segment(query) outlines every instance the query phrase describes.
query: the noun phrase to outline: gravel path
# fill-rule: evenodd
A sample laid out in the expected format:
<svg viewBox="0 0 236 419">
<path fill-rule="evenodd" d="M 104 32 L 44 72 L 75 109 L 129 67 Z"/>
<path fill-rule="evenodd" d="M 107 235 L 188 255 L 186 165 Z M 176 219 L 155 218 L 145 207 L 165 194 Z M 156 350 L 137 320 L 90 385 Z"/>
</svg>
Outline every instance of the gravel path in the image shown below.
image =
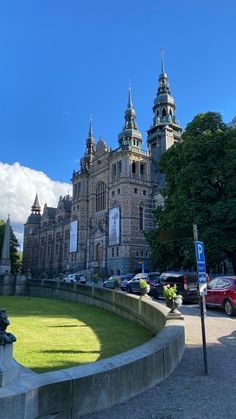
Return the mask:
<svg viewBox="0 0 236 419">
<path fill-rule="evenodd" d="M 185 317 L 186 335 L 186 349 L 181 364 L 167 380 L 126 402 L 93 414 L 84 416 L 83 419 L 184 419 L 202 419 L 206 418 L 223 419 L 236 419 L 236 318 L 228 318 L 221 312 L 210 310 L 206 319 L 206 328 L 208 351 L 208 364 L 209 376 L 204 375 L 203 353 L 201 344 L 201 325 L 198 307 L 183 307 L 182 311 Z"/>
</svg>

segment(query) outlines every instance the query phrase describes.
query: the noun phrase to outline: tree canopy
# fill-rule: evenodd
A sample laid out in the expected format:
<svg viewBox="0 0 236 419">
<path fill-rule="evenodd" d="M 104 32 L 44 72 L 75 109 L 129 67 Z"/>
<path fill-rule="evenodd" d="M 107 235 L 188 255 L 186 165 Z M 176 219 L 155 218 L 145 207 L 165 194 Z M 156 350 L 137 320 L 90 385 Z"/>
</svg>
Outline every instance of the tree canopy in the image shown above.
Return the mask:
<svg viewBox="0 0 236 419">
<path fill-rule="evenodd" d="M 195 259 L 193 239 L 161 243 L 158 238 L 160 230 L 164 230 L 188 225 L 197 224 L 199 232 L 199 240 L 204 241 L 207 266 L 210 270 L 219 272 L 224 268 L 226 260 L 231 262 L 236 273 L 236 129 L 229 128 L 222 121 L 220 114 L 212 112 L 198 114 L 187 126 L 182 138 L 182 142 L 172 146 L 161 158 L 160 169 L 165 175 L 165 186 L 162 192 L 164 199 L 164 207 L 155 209 L 156 228 L 152 232 L 145 234 L 152 248 L 155 261 L 159 269 L 186 268 L 191 268 L 195 266 Z"/>
<path fill-rule="evenodd" d="M 20 245 L 11 227 L 10 238 L 10 254 L 11 268 L 11 272 L 14 274 L 21 271 L 21 258 L 18 249 Z M 0 220 L 0 257 L 1 259 L 3 243 L 6 223 L 2 220 Z"/>
</svg>

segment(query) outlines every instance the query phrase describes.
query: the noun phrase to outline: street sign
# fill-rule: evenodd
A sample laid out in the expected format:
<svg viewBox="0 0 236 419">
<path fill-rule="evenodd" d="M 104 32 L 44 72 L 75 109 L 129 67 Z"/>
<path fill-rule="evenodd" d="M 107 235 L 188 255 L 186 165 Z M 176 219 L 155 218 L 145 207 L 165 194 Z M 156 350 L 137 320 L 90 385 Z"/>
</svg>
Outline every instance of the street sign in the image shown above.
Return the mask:
<svg viewBox="0 0 236 419">
<path fill-rule="evenodd" d="M 201 263 L 205 263 L 204 246 L 203 242 L 197 241 L 196 240 L 195 245 L 196 252 L 197 264 L 198 262 Z"/>
<path fill-rule="evenodd" d="M 204 246 L 203 242 L 197 241 L 195 241 L 195 245 L 196 257 L 198 276 L 199 290 L 200 295 L 206 295 L 207 293 L 207 285 L 206 270 L 205 259 L 204 250 Z"/>
</svg>

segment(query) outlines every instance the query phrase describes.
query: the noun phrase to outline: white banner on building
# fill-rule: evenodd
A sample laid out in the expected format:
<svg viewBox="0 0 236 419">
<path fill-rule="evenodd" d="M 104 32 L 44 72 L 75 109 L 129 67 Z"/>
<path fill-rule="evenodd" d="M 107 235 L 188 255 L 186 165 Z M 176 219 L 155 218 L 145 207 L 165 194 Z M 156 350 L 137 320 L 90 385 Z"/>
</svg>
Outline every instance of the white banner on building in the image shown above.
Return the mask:
<svg viewBox="0 0 236 419">
<path fill-rule="evenodd" d="M 120 243 L 120 208 L 113 208 L 109 210 L 109 244 L 110 246 L 119 245 Z"/>
<path fill-rule="evenodd" d="M 77 252 L 78 244 L 78 220 L 77 220 L 70 223 L 70 242 L 69 251 L 70 253 L 75 252 Z"/>
</svg>

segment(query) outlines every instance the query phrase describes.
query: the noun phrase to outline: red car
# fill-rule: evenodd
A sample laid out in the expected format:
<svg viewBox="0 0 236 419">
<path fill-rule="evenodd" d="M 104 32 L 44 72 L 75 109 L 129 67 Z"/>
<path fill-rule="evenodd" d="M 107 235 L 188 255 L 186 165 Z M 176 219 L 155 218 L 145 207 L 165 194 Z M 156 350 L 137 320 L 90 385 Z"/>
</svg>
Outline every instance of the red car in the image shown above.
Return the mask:
<svg viewBox="0 0 236 419">
<path fill-rule="evenodd" d="M 210 307 L 211 306 L 221 307 L 224 308 L 225 313 L 229 316 L 236 314 L 236 276 L 225 276 L 223 277 L 218 277 L 210 281 L 207 286 L 206 305 Z"/>
</svg>

